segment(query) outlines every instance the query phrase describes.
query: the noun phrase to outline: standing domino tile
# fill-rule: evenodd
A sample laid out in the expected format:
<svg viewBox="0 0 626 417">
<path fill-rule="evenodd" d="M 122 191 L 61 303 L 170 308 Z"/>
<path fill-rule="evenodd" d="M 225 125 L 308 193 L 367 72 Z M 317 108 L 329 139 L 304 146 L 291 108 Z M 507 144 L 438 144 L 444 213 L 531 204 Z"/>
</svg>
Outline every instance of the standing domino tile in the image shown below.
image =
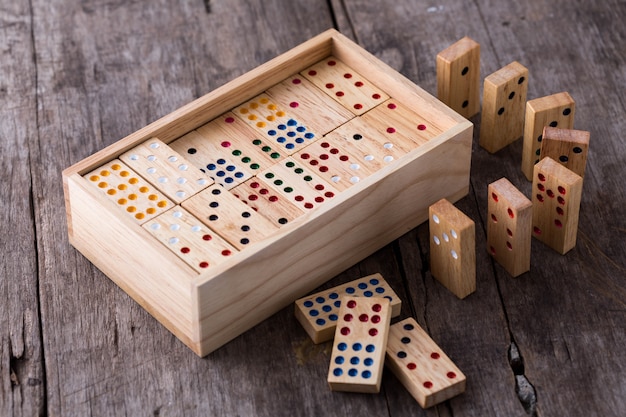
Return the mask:
<svg viewBox="0 0 626 417">
<path fill-rule="evenodd" d="M 540 158 L 549 157 L 553 159 L 583 178 L 586 166 L 590 135 L 588 131 L 554 128 L 546 126 L 543 132 L 543 139 L 541 143 L 541 153 Z"/>
<path fill-rule="evenodd" d="M 443 199 L 429 207 L 430 251 L 430 266 L 432 275 L 449 290 L 461 299 L 475 291 L 476 285 L 475 225 L 473 221 L 447 200 Z"/>
<path fill-rule="evenodd" d="M 489 254 L 494 257 L 496 261 L 502 265 L 508 273 L 514 277 L 530 270 L 531 249 L 532 213 L 532 202 L 504 177 L 488 185 L 488 204 L 487 245 Z"/>
<path fill-rule="evenodd" d="M 545 126 L 556 127 L 567 129 L 573 129 L 575 110 L 575 102 L 571 96 L 566 92 L 562 92 L 556 94 L 531 100 L 526 103 L 526 107 L 522 156 L 522 170 L 527 179 L 531 181 L 533 174 L 533 166 L 541 159 L 541 145 L 543 138 L 543 130 Z"/>
<path fill-rule="evenodd" d="M 464 392 L 466 385 L 466 377 L 449 358 L 417 323 L 414 318 L 408 318 L 391 326 L 386 351 L 386 363 L 388 367 L 423 408 L 427 408 L 440 403 Z"/>
<path fill-rule="evenodd" d="M 480 110 L 479 88 L 480 84 L 480 45 L 469 37 L 464 37 L 439 53 L 436 58 L 437 74 L 437 93 L 438 99 L 466 118 L 476 115 Z"/>
<path fill-rule="evenodd" d="M 301 72 L 301 75 L 309 80 L 321 90 L 356 115 L 361 115 L 389 98 L 388 95 L 381 90 L 351 68 L 336 58 L 331 56 Z"/>
<path fill-rule="evenodd" d="M 528 83 L 528 69 L 519 63 L 515 61 L 486 77 L 484 81 L 483 101 L 479 144 L 490 153 L 494 153 L 505 147 L 522 136 L 524 131 L 524 112 L 526 100 Z"/>
<path fill-rule="evenodd" d="M 119 160 L 115 159 L 84 176 L 88 182 L 100 190 L 121 209 L 134 219 L 137 223 L 141 224 L 172 207 L 173 203 L 159 191 L 131 169 Z"/>
<path fill-rule="evenodd" d="M 332 339 L 334 335 L 337 321 L 339 317 L 339 311 L 341 304 L 341 297 L 345 296 L 370 297 L 382 297 L 390 300 L 391 316 L 395 317 L 399 315 L 401 310 L 401 300 L 378 272 L 342 285 L 301 298 L 295 302 L 295 315 L 314 343 L 318 344 Z"/>
<path fill-rule="evenodd" d="M 533 236 L 561 254 L 565 254 L 575 246 L 577 233 L 579 212 L 581 199 L 583 178 L 556 162 L 552 158 L 546 157 L 535 165 L 533 179 L 533 220 Z"/>
<path fill-rule="evenodd" d="M 256 212 L 219 185 L 214 185 L 182 203 L 183 207 L 236 248 L 242 250 L 272 234 L 278 229 L 272 222 Z"/>
<path fill-rule="evenodd" d="M 202 272 L 212 266 L 220 263 L 238 251 L 180 206 L 176 206 L 148 222 L 142 226 L 175 254 L 198 272 Z"/>
<path fill-rule="evenodd" d="M 374 297 L 370 298 L 343 296 L 341 300 L 342 304 L 339 311 L 328 376 L 328 382 L 331 390 L 368 393 L 379 393 L 391 318 L 390 309 L 389 299 Z"/>
<path fill-rule="evenodd" d="M 191 164 L 177 152 L 157 138 L 152 138 L 120 156 L 120 159 L 137 172 L 149 182 L 160 190 L 176 203 L 180 203 L 213 183 L 211 179 L 201 171 Z"/>
</svg>

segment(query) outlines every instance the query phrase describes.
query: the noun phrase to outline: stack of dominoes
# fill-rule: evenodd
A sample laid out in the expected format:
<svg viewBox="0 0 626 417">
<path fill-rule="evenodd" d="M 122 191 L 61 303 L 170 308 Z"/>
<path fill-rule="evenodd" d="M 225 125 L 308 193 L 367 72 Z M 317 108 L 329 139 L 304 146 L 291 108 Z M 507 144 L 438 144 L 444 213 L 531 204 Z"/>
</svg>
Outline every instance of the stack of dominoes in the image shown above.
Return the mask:
<svg viewBox="0 0 626 417">
<path fill-rule="evenodd" d="M 391 318 L 400 315 L 401 300 L 380 274 L 374 274 L 300 299 L 295 302 L 295 315 L 315 344 L 334 339 L 327 379 L 331 390 L 368 393 L 378 393 L 380 390 L 384 363 L 392 371 L 423 408 L 430 407 L 464 392 L 466 379 L 464 375 L 426 333 L 421 328 L 412 317 L 390 326 Z"/>
</svg>

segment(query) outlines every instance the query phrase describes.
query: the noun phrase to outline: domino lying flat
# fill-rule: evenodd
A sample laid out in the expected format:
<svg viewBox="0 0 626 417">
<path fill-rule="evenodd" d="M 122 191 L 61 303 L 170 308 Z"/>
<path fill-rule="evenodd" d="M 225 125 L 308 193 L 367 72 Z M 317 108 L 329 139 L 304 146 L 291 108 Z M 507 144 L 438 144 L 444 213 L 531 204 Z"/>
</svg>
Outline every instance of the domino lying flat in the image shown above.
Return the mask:
<svg viewBox="0 0 626 417">
<path fill-rule="evenodd" d="M 385 298 L 374 297 L 370 298 L 345 296 L 341 299 L 342 305 L 339 311 L 339 318 L 336 330 L 327 382 L 333 391 L 347 391 L 352 392 L 379 393 L 382 379 L 382 373 L 391 317 L 389 300 Z"/>
<path fill-rule="evenodd" d="M 418 324 L 413 318 L 408 318 L 391 326 L 386 351 L 386 363 L 388 367 L 423 408 L 427 408 L 442 402 L 464 392 L 466 384 L 466 377 Z"/>
<path fill-rule="evenodd" d="M 376 273 L 336 287 L 301 298 L 295 302 L 295 315 L 314 343 L 321 343 L 332 339 L 334 335 L 337 321 L 339 317 L 339 311 L 341 304 L 341 296 L 380 297 L 386 298 L 390 301 L 391 309 L 391 316 L 395 317 L 400 314 L 401 306 L 401 300 L 380 274 Z"/>
</svg>

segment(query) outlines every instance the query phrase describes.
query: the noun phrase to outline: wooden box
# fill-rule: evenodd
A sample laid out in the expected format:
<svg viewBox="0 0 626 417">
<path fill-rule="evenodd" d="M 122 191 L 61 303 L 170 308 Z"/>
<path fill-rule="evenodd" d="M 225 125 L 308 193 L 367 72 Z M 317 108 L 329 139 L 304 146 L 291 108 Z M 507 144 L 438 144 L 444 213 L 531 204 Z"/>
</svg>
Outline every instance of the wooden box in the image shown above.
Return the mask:
<svg viewBox="0 0 626 417">
<path fill-rule="evenodd" d="M 429 206 L 444 197 L 454 202 L 468 193 L 472 134 L 472 124 L 335 30 L 329 30 L 64 170 L 63 177 L 70 243 L 197 354 L 206 355 L 426 220 Z M 148 231 L 144 216 L 132 217 L 90 181 L 90 177 L 117 163 L 128 151 L 157 138 L 164 144 L 170 144 L 230 112 L 285 80 L 330 58 L 347 65 L 392 99 L 375 117 L 375 109 L 350 116 L 358 123 L 385 125 L 386 110 L 400 106 L 413 112 L 411 117 L 421 120 L 420 125 L 410 125 L 416 120 L 394 119 L 388 124 L 398 126 L 398 133 L 415 128 L 415 145 L 359 181 L 335 192 L 334 197 L 277 227 L 241 250 L 225 250 L 230 256 L 205 270 L 194 268 Z M 330 132 L 318 140 L 330 139 L 339 133 Z M 395 129 L 387 127 L 387 134 L 396 133 Z M 171 201 L 162 205 L 169 207 L 178 203 Z"/>
</svg>

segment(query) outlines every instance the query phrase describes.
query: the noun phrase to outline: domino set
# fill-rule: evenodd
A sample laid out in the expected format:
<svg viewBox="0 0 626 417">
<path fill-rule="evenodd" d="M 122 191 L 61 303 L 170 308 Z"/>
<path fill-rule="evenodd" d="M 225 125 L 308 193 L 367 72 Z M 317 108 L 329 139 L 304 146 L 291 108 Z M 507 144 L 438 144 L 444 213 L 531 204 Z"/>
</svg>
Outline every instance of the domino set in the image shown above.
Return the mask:
<svg viewBox="0 0 626 417">
<path fill-rule="evenodd" d="M 63 171 L 69 242 L 196 353 L 204 356 L 429 218 L 428 206 L 443 197 L 454 202 L 468 193 L 471 154 L 472 124 L 335 30 L 329 30 Z M 449 162 L 443 168 L 439 161 L 444 157 Z"/>
<path fill-rule="evenodd" d="M 202 357 L 427 219 L 429 220 L 431 274 L 460 299 L 476 290 L 475 223 L 452 204 L 468 193 L 473 125 L 466 119 L 479 113 L 480 45 L 466 37 L 437 55 L 438 101 L 333 29 L 328 31 L 65 170 L 63 175 L 70 242 L 191 349 Z M 529 271 L 531 235 L 562 254 L 574 247 L 590 132 L 573 130 L 575 103 L 567 92 L 526 101 L 529 71 L 515 61 L 484 79 L 480 145 L 493 154 L 523 136 L 522 171 L 532 183 L 532 202 L 504 177 L 488 186 L 487 251 L 512 277 Z M 399 316 L 401 301 L 379 273 L 296 300 L 296 317 L 315 344 L 334 339 L 327 377 L 332 390 L 379 393 L 384 362 L 422 407 L 430 407 L 465 391 L 465 376 L 411 317 L 391 326 L 391 318 Z"/>
<path fill-rule="evenodd" d="M 408 318 L 390 326 L 391 318 L 400 315 L 401 300 L 380 274 L 374 274 L 301 298 L 295 302 L 295 315 L 314 343 L 319 343 L 334 339 L 330 357 L 327 381 L 331 390 L 366 393 L 376 393 L 380 392 L 384 363 L 392 371 L 422 408 L 428 408 L 465 392 L 466 377 L 418 324 L 413 318 Z"/>
</svg>

